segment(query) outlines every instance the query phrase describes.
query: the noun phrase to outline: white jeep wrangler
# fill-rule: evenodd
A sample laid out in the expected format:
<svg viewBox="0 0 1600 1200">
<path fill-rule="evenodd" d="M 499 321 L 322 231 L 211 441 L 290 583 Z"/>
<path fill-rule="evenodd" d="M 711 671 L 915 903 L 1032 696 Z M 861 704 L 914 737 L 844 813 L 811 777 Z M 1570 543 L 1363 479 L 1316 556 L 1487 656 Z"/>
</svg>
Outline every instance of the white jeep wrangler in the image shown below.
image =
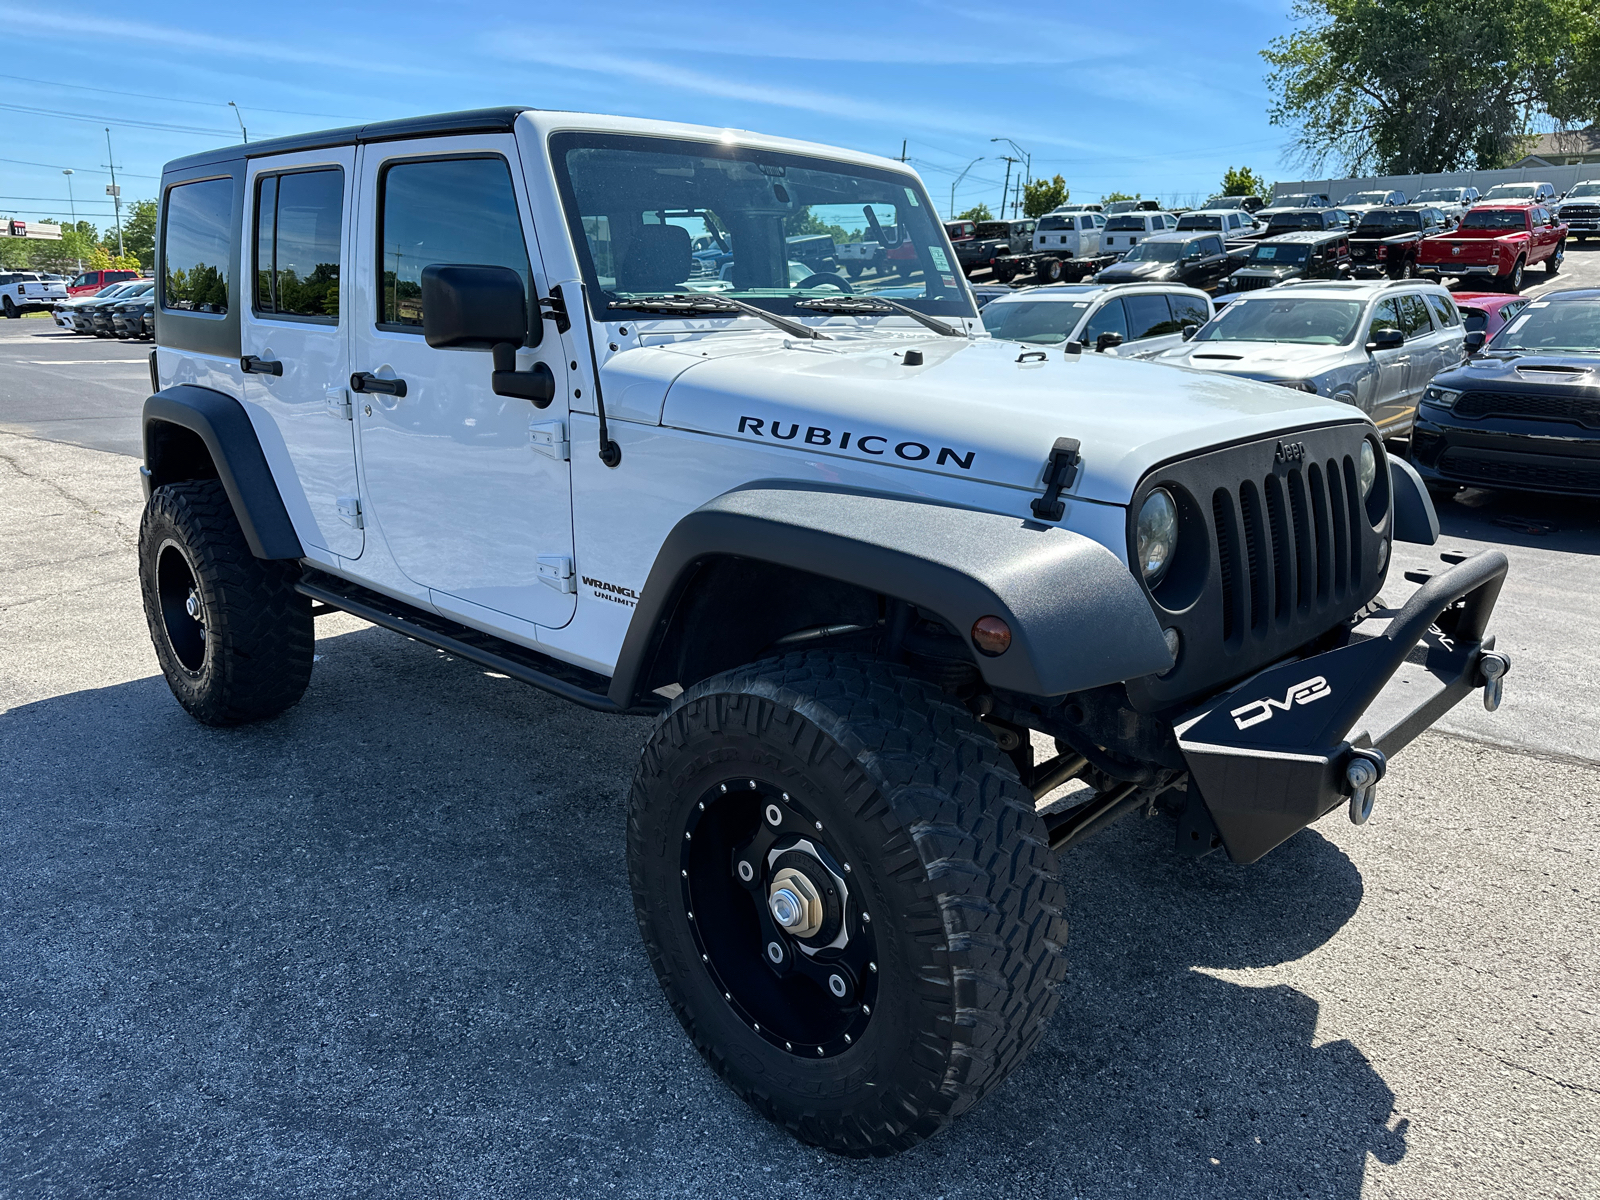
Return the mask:
<svg viewBox="0 0 1600 1200">
<path fill-rule="evenodd" d="M 145 405 L 140 581 L 157 656 L 176 699 L 199 720 L 218 725 L 271 717 L 297 702 L 312 675 L 315 616 L 338 608 L 599 711 L 655 716 L 629 795 L 628 860 L 640 929 L 667 998 L 706 1059 L 750 1103 L 804 1139 L 846 1154 L 890 1153 L 930 1135 L 997 1085 L 1040 1038 L 1066 967 L 1060 855 L 1125 813 L 1169 813 L 1178 851 L 1251 861 L 1338 806 L 1364 821 L 1389 756 L 1475 687 L 1494 706 L 1508 664 L 1485 631 L 1507 564 L 1491 551 L 1430 577 L 1399 610 L 1377 601 L 1394 537 L 1431 542 L 1438 529 L 1425 489 L 1361 412 L 1316 395 L 1061 348 L 989 339 L 921 180 L 895 161 L 736 131 L 510 108 L 420 118 L 220 149 L 169 163 L 162 181 L 153 393 Z M 792 280 L 786 238 L 892 219 L 899 231 L 870 283 L 824 271 Z M 731 256 L 727 281 L 694 278 L 693 239 L 707 236 Z M 1076 803 L 1053 812 L 1037 802 L 1071 779 Z M 1057 753 L 1035 762 L 1033 734 L 1053 739 Z"/>
</svg>

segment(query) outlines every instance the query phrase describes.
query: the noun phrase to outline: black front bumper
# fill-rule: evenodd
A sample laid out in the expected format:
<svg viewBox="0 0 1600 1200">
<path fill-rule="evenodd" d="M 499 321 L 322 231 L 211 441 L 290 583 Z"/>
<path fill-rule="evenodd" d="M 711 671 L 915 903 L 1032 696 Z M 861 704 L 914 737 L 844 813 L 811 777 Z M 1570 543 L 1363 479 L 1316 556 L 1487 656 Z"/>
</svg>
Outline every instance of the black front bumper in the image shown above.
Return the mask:
<svg viewBox="0 0 1600 1200">
<path fill-rule="evenodd" d="M 1426 581 L 1400 610 L 1381 610 L 1355 626 L 1346 645 L 1328 652 L 1274 666 L 1173 723 L 1189 771 L 1191 800 L 1197 791 L 1231 859 L 1249 863 L 1351 798 L 1352 761 L 1365 758 L 1381 777 L 1386 758 L 1398 752 L 1474 689 L 1508 665 L 1503 655 L 1489 655 L 1495 641 L 1485 631 L 1507 571 L 1507 559 L 1499 552 L 1487 550 Z"/>
<path fill-rule="evenodd" d="M 1558 420 L 1488 417 L 1466 420 L 1426 403 L 1418 408 L 1411 444 L 1411 461 L 1425 482 L 1583 496 L 1600 496 L 1600 430 Z"/>
</svg>

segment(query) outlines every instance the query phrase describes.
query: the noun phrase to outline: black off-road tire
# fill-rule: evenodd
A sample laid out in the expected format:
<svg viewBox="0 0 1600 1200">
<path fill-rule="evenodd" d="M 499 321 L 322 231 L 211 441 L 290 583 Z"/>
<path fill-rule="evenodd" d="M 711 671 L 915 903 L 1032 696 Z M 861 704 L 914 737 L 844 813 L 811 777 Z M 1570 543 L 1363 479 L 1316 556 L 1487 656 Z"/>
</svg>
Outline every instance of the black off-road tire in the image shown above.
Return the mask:
<svg viewBox="0 0 1600 1200">
<path fill-rule="evenodd" d="M 1064 972 L 1064 894 L 1034 801 L 994 738 L 961 706 L 900 668 L 858 656 L 810 652 L 748 665 L 699 683 L 678 697 L 643 750 L 629 799 L 628 860 L 637 916 L 651 963 L 676 1014 L 708 1063 L 752 1106 L 805 1141 L 848 1156 L 890 1155 L 935 1133 L 999 1084 L 1034 1047 L 1056 1005 Z M 760 1036 L 734 1007 L 700 954 L 684 877 L 686 827 L 724 781 L 741 788 L 757 781 L 801 805 L 843 862 L 873 920 L 876 1007 L 847 1050 L 825 1058 L 806 1058 Z"/>
<path fill-rule="evenodd" d="M 18 319 L 21 315 L 18 309 L 14 305 L 10 297 L 0 297 L 0 307 L 3 307 L 4 316 L 8 319 Z"/>
<path fill-rule="evenodd" d="M 208 725 L 227 726 L 275 716 L 298 702 L 310 681 L 314 652 L 314 628 L 309 599 L 293 590 L 298 571 L 292 563 L 254 558 L 220 481 L 198 480 L 156 488 L 145 508 L 139 537 L 139 573 L 146 617 L 161 669 L 176 699 L 194 718 Z M 188 611 L 188 596 L 192 591 L 198 618 Z"/>
<path fill-rule="evenodd" d="M 1516 261 L 1512 271 L 1504 278 L 1502 285 L 1504 290 L 1513 294 L 1519 294 L 1524 286 L 1525 268 L 1525 258 L 1519 257 Z"/>
</svg>

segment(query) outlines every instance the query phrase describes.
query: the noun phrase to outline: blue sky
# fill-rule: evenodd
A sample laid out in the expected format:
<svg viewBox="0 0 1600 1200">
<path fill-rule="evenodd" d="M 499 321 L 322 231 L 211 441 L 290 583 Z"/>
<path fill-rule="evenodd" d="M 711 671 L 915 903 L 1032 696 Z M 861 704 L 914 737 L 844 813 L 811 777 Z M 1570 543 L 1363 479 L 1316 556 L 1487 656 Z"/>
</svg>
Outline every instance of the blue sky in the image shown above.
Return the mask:
<svg viewBox="0 0 1600 1200">
<path fill-rule="evenodd" d="M 461 108 L 513 103 L 674 119 L 810 139 L 899 157 L 903 145 L 942 210 L 962 169 L 981 156 L 955 192 L 955 208 L 999 204 L 1009 137 L 1031 154 L 1034 175 L 1064 174 L 1076 200 L 1120 190 L 1190 203 L 1215 191 L 1225 166 L 1248 164 L 1271 180 L 1299 177 L 1283 154 L 1288 134 L 1268 124 L 1260 48 L 1289 28 L 1287 0 L 1143 0 L 1130 5 L 985 5 L 926 0 L 771 5 L 704 0 L 696 4 L 498 2 L 340 5 L 293 0 L 232 6 L 162 0 L 134 7 L 20 5 L 0 0 L 0 215 L 66 217 L 68 166 L 80 216 L 108 226 L 105 126 L 109 123 L 125 200 L 154 196 L 164 160 L 238 139 L 234 100 L 253 140 L 336 125 Z"/>
</svg>

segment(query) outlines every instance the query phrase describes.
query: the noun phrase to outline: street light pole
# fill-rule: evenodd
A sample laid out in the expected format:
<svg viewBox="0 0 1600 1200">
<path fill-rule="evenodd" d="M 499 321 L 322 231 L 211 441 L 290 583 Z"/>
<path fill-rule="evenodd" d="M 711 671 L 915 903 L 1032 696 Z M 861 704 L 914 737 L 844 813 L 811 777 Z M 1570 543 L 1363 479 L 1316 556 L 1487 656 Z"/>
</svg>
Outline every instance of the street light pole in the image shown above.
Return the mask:
<svg viewBox="0 0 1600 1200">
<path fill-rule="evenodd" d="M 73 169 L 63 169 L 63 173 L 66 177 L 69 194 L 69 207 L 71 214 L 72 228 L 75 234 L 77 233 L 77 224 L 71 179 L 74 173 Z M 79 273 L 82 271 L 82 260 L 78 257 L 77 261 Z"/>
<path fill-rule="evenodd" d="M 952 184 L 951 189 L 951 198 L 949 212 L 949 218 L 954 219 L 955 194 L 957 187 L 971 169 L 977 162 L 982 161 L 984 156 L 979 156 L 967 165 Z"/>
<path fill-rule="evenodd" d="M 117 237 L 118 255 L 120 259 L 124 254 L 123 236 L 120 218 L 120 187 L 116 184 L 115 167 L 109 128 L 105 129 L 108 148 L 108 168 L 111 173 L 112 184 L 106 189 L 113 197 Z"/>
<path fill-rule="evenodd" d="M 1003 141 L 1009 144 L 1017 154 L 1021 155 L 1025 170 L 1023 189 L 1025 190 L 1027 185 L 1031 183 L 1031 154 L 1019 146 L 1012 139 L 1004 137 L 993 137 L 991 143 Z M 1013 217 L 1017 216 L 1018 203 L 1013 202 Z"/>
<path fill-rule="evenodd" d="M 242 120 L 242 115 L 236 103 L 231 100 L 227 102 L 229 106 L 235 109 L 236 118 L 241 129 L 242 141 L 248 145 L 248 138 L 247 131 Z"/>
</svg>

